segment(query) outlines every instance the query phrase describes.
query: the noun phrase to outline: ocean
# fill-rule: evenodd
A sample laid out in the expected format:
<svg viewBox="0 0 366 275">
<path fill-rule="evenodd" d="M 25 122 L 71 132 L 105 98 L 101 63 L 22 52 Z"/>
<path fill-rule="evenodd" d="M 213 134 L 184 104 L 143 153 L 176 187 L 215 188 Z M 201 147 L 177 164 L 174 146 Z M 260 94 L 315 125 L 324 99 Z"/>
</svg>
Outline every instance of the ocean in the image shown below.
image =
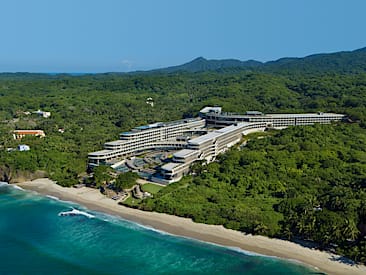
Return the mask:
<svg viewBox="0 0 366 275">
<path fill-rule="evenodd" d="M 55 198 L 38 195 L 34 192 L 23 190 L 15 186 L 0 182 L 0 274 L 249 274 L 319 274 L 317 271 L 296 263 L 273 257 L 262 256 L 237 249 L 219 246 L 181 237 L 170 235 L 135 223 L 102 213 L 91 211 L 75 203 L 62 201 Z M 61 216 L 60 213 L 70 211 L 74 208 L 82 211 L 73 216 Z"/>
</svg>

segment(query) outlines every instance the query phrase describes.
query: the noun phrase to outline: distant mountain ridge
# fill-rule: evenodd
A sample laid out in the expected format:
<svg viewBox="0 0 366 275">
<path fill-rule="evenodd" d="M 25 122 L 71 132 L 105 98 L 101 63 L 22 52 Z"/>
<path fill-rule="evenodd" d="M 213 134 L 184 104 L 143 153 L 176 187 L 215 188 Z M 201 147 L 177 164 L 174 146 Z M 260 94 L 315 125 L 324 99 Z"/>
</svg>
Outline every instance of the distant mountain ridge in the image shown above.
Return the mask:
<svg viewBox="0 0 366 275">
<path fill-rule="evenodd" d="M 350 72 L 366 72 L 366 47 L 352 51 L 344 51 L 332 53 L 310 55 L 302 58 L 282 58 L 274 61 L 262 62 L 254 60 L 242 61 L 234 59 L 213 60 L 209 60 L 202 57 L 199 57 L 187 63 L 180 65 L 164 68 L 147 71 L 144 73 L 164 73 L 187 72 L 194 73 L 198 72 L 211 71 L 249 70 L 264 71 L 292 71 L 315 72 L 324 72 L 329 71 L 349 73 Z"/>
<path fill-rule="evenodd" d="M 93 73 L 30 73 L 26 72 L 10 73 L 0 73 L 0 78 L 9 78 L 22 79 L 38 77 L 39 78 L 77 77 L 87 75 L 128 75 L 151 74 L 159 73 L 164 74 L 184 72 L 195 73 L 212 71 L 219 72 L 226 72 L 249 71 L 276 73 L 320 73 L 325 72 L 348 73 L 355 73 L 366 72 L 366 47 L 350 51 L 343 51 L 331 53 L 327 53 L 315 54 L 304 57 L 285 57 L 274 61 L 262 62 L 254 60 L 243 61 L 235 59 L 225 59 L 219 60 L 215 59 L 209 60 L 202 57 L 196 58 L 189 62 L 179 65 L 156 69 L 143 71 L 119 72 Z"/>
<path fill-rule="evenodd" d="M 264 63 L 254 60 L 242 61 L 234 59 L 212 60 L 208 60 L 202 57 L 199 57 L 187 63 L 181 65 L 158 69 L 149 72 L 155 72 L 170 73 L 179 71 L 196 72 L 206 71 L 217 70 L 228 68 L 253 68 L 264 65 L 262 64 Z"/>
</svg>

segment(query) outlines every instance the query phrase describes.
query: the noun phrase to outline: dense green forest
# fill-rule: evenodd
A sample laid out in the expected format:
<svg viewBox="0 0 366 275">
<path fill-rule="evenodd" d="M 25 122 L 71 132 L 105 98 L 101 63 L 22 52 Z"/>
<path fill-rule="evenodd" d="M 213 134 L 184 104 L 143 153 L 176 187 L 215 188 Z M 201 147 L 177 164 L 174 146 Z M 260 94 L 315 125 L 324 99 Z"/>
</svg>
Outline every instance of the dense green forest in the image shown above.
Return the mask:
<svg viewBox="0 0 366 275">
<path fill-rule="evenodd" d="M 218 161 L 206 166 L 195 165 L 196 176 L 184 178 L 181 182 L 165 187 L 151 199 L 145 201 L 138 207 L 148 210 L 162 211 L 192 218 L 197 221 L 219 224 L 242 231 L 287 238 L 298 238 L 314 240 L 324 247 L 333 247 L 339 252 L 359 261 L 366 262 L 366 244 L 364 239 L 366 227 L 365 185 L 366 175 L 366 73 L 316 72 L 262 71 L 229 70 L 218 72 L 181 73 L 163 74 L 107 74 L 78 76 L 60 75 L 55 76 L 19 74 L 0 75 L 0 167 L 2 180 L 9 180 L 41 170 L 61 185 L 72 186 L 86 173 L 88 152 L 102 149 L 103 143 L 118 138 L 119 132 L 148 123 L 195 116 L 202 107 L 208 105 L 221 105 L 225 111 L 241 112 L 256 110 L 266 113 L 281 112 L 335 112 L 347 114 L 353 123 L 293 128 L 278 132 L 271 132 L 266 138 L 258 139 L 252 137 L 247 147 L 234 149 L 220 157 Z M 44 129 L 46 138 L 32 137 L 14 140 L 11 133 L 15 129 Z M 39 109 L 52 112 L 50 119 L 23 112 L 33 112 Z M 7 148 L 14 148 L 19 144 L 29 144 L 32 150 L 25 152 L 11 151 Z M 148 97 L 154 98 L 154 108 L 145 103 Z"/>
</svg>

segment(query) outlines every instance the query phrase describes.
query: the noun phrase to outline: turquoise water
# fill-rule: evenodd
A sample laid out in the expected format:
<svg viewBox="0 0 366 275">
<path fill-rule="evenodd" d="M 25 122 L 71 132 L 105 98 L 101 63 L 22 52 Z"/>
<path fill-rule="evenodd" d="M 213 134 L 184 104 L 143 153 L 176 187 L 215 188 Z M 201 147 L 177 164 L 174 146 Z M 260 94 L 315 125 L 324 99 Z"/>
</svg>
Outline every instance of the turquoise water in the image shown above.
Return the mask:
<svg viewBox="0 0 366 275">
<path fill-rule="evenodd" d="M 315 272 L 303 266 L 275 258 L 253 255 L 231 249 L 184 238 L 169 235 L 140 226 L 134 223 L 101 213 L 90 211 L 79 205 L 58 200 L 38 195 L 32 192 L 20 190 L 14 187 L 0 183 L 0 274 L 289 274 L 314 274 Z M 69 211 L 73 207 L 94 215 L 93 219 L 82 215 L 61 217 L 57 214 L 63 211 Z"/>
</svg>

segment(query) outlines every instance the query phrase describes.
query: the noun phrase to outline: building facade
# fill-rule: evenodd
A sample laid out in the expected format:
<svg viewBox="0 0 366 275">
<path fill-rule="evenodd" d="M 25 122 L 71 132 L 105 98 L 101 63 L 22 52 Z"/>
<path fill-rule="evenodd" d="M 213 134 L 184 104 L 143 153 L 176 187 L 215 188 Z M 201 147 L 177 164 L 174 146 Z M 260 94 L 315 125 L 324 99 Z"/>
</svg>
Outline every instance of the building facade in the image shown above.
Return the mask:
<svg viewBox="0 0 366 275">
<path fill-rule="evenodd" d="M 294 114 L 264 114 L 260 112 L 254 111 L 250 111 L 243 115 L 239 114 L 222 112 L 221 107 L 205 107 L 200 111 L 199 115 L 206 120 L 207 125 L 213 127 L 218 127 L 216 128 L 225 127 L 236 123 L 243 122 L 263 122 L 267 123 L 268 127 L 279 128 L 291 126 L 307 125 L 311 125 L 315 123 L 328 124 L 334 121 L 339 121 L 343 120 L 345 116 L 343 114 L 327 113 L 320 112 L 316 113 Z"/>
<path fill-rule="evenodd" d="M 187 119 L 165 123 L 156 123 L 144 126 L 137 127 L 128 132 L 124 132 L 120 134 L 120 139 L 115 141 L 104 143 L 104 150 L 90 153 L 88 155 L 90 166 L 95 166 L 113 161 L 123 157 L 130 156 L 146 150 L 161 149 L 181 150 L 173 154 L 172 162 L 161 166 L 159 172 L 152 180 L 160 183 L 167 184 L 178 181 L 182 178 L 183 175 L 187 174 L 192 163 L 199 160 L 207 162 L 214 161 L 217 156 L 239 142 L 245 134 L 262 131 L 269 128 L 282 129 L 290 126 L 309 125 L 316 123 L 327 124 L 336 121 L 341 121 L 346 118 L 344 114 L 326 113 L 288 114 L 265 114 L 255 111 L 248 112 L 243 115 L 222 112 L 221 107 L 204 107 L 199 114 L 199 118 Z M 218 129 L 208 132 L 204 130 L 204 127 L 213 127 Z M 193 134 L 191 133 L 200 134 L 200 136 L 192 138 L 187 138 Z"/>
<path fill-rule="evenodd" d="M 164 123 L 156 123 L 144 126 L 137 127 L 128 132 L 124 132 L 120 134 L 120 139 L 115 141 L 104 143 L 104 150 L 93 152 L 88 154 L 89 164 L 90 166 L 94 166 L 107 163 L 116 159 L 129 156 L 143 151 L 155 149 L 178 150 L 186 147 L 187 143 L 183 137 L 193 132 L 198 131 L 205 127 L 205 120 L 201 118 L 195 118 L 191 119 L 187 119 Z"/>
<path fill-rule="evenodd" d="M 200 112 L 200 117 L 204 118 L 208 126 L 215 127 L 220 129 L 210 132 L 194 139 L 189 140 L 187 148 L 191 150 L 182 150 L 174 154 L 173 161 L 161 167 L 160 178 L 153 178 L 158 182 L 167 184 L 178 181 L 182 178 L 182 176 L 188 173 L 190 165 L 195 161 L 202 160 L 209 162 L 213 161 L 219 154 L 224 152 L 241 140 L 242 136 L 250 133 L 262 131 L 269 128 L 282 129 L 290 126 L 311 125 L 315 123 L 328 124 L 335 121 L 341 121 L 345 119 L 345 115 L 341 114 L 327 113 L 288 114 L 272 114 L 266 115 L 256 111 L 248 112 L 244 115 L 223 113 L 220 107 L 205 107 Z M 192 155 L 195 159 L 188 157 Z"/>
<path fill-rule="evenodd" d="M 27 145 L 23 144 L 19 145 L 18 145 L 17 149 L 19 150 L 17 151 L 29 151 L 30 149 L 31 148 Z"/>
</svg>

